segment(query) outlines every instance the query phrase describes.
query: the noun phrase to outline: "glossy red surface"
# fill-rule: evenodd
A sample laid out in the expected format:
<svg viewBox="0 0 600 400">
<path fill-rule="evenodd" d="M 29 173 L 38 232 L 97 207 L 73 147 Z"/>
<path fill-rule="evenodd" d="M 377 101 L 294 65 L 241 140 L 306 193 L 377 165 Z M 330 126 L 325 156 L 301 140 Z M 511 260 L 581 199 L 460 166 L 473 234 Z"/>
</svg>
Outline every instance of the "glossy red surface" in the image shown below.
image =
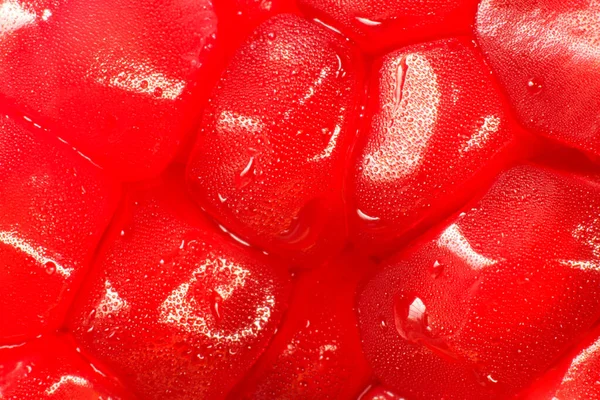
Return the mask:
<svg viewBox="0 0 600 400">
<path fill-rule="evenodd" d="M 321 258 L 337 246 L 341 248 L 344 237 L 341 191 L 342 178 L 350 145 L 355 133 L 355 122 L 361 91 L 360 82 L 361 68 L 358 53 L 340 37 L 315 24 L 291 15 L 283 15 L 274 18 L 259 27 L 248 41 L 238 49 L 211 97 L 196 144 L 188 165 L 187 180 L 192 195 L 200 206 L 238 236 L 267 250 L 304 263 L 308 259 Z"/>
<path fill-rule="evenodd" d="M 245 41 L 255 28 L 270 18 L 276 15 L 285 13 L 298 14 L 298 12 L 295 0 L 219 0 L 215 2 L 215 6 L 219 15 L 219 23 L 223 27 L 220 33 L 222 39 L 226 40 L 229 52 L 233 52 Z"/>
<path fill-rule="evenodd" d="M 0 101 L 13 103 L 22 113 L 79 149 L 96 163 L 112 171 L 118 179 L 133 180 L 158 174 L 174 156 L 187 131 L 191 130 L 197 114 L 198 98 L 208 89 L 204 86 L 211 72 L 210 56 L 214 49 L 217 31 L 217 19 L 211 0 L 105 0 L 99 1 L 77 0 L 3 0 L 0 6 Z"/>
<path fill-rule="evenodd" d="M 600 338 L 592 344 L 578 353 L 572 361 L 559 386 L 553 397 L 557 399 L 579 400 L 600 398 Z"/>
<path fill-rule="evenodd" d="M 286 316 L 268 349 L 242 383 L 240 388 L 229 396 L 229 400 L 240 399 L 272 399 L 276 398 L 303 399 L 355 399 L 370 379 L 370 369 L 362 353 L 354 304 L 358 283 L 374 265 L 359 254 L 350 251 L 338 256 L 336 260 L 304 273 L 298 277 Z"/>
<path fill-rule="evenodd" d="M 3 400 L 58 400 L 101 399 L 124 400 L 133 399 L 132 395 L 127 392 L 114 377 L 85 360 L 63 338 L 49 337 L 41 339 L 35 339 L 27 344 L 14 346 L 0 346 L 0 395 Z"/>
<path fill-rule="evenodd" d="M 406 239 L 406 234 L 424 225 L 439 221 L 440 215 L 455 209 L 495 176 L 499 170 L 518 157 L 519 153 L 514 134 L 519 131 L 508 114 L 488 69 L 469 38 L 459 38 L 410 46 L 386 55 L 375 64 L 372 70 L 370 98 L 367 108 L 367 117 L 352 160 L 352 169 L 347 197 L 351 230 L 355 239 L 371 251 L 397 249 L 399 239 Z"/>
<path fill-rule="evenodd" d="M 401 397 L 396 395 L 392 392 L 381 386 L 374 386 L 367 389 L 357 400 L 406 400 Z"/>
<path fill-rule="evenodd" d="M 0 345 L 18 343 L 59 327 L 86 272 L 95 248 L 116 207 L 120 191 L 119 186 L 110 181 L 103 172 L 71 148 L 55 138 L 46 138 L 47 134 L 39 128 L 32 132 L 0 111 Z"/>
<path fill-rule="evenodd" d="M 0 399 L 117 400 L 297 400 L 600 400 L 600 79 L 600 2 L 591 0 L 0 0 Z"/>
<path fill-rule="evenodd" d="M 384 270 L 368 283 L 359 300 L 359 310 L 364 348 L 376 374 L 386 386 L 411 399 L 483 399 L 510 398 L 552 366 L 553 362 L 592 327 L 600 316 L 600 272 L 596 267 L 600 261 L 598 208 L 600 204 L 600 183 L 579 177 L 532 166 L 520 166 L 503 173 L 485 196 L 470 209 L 450 220 L 440 234 L 385 262 Z"/>
<path fill-rule="evenodd" d="M 598 50 L 600 41 L 600 0 L 574 1 L 550 0 L 535 1 L 527 0 L 483 0 L 479 7 L 476 29 L 477 38 L 504 87 L 521 122 L 528 128 L 562 143 L 600 156 L 600 54 Z"/>
<path fill-rule="evenodd" d="M 600 343 L 600 326 L 598 326 L 565 355 L 547 372 L 530 387 L 520 395 L 518 399 L 531 400 L 579 400 L 600 398 Z"/>
<path fill-rule="evenodd" d="M 185 195 L 180 174 L 168 174 L 159 182 L 149 183 L 128 191 L 99 252 L 93 269 L 81 291 L 71 315 L 69 325 L 84 354 L 92 355 L 117 373 L 128 387 L 142 399 L 214 399 L 223 397 L 252 365 L 268 343 L 276 328 L 287 300 L 287 279 L 284 268 L 278 266 L 258 252 L 236 244 L 209 224 Z"/>
<path fill-rule="evenodd" d="M 298 0 L 299 7 L 310 16 L 322 21 L 333 29 L 338 30 L 358 43 L 362 49 L 368 52 L 381 52 L 387 49 L 401 45 L 455 35 L 469 34 L 473 23 L 478 0 L 317 0 Z"/>
</svg>

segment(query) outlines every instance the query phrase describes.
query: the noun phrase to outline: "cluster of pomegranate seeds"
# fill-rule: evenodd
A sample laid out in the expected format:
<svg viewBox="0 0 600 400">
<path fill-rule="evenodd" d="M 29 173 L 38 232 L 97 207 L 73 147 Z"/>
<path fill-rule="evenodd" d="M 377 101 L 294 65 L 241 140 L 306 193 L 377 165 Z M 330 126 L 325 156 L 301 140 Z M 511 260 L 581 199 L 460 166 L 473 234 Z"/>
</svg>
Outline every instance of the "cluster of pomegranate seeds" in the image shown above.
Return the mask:
<svg viewBox="0 0 600 400">
<path fill-rule="evenodd" d="M 0 399 L 13 400 L 227 400 L 248 399 L 433 400 L 600 400 L 600 0 L 0 0 Z"/>
</svg>

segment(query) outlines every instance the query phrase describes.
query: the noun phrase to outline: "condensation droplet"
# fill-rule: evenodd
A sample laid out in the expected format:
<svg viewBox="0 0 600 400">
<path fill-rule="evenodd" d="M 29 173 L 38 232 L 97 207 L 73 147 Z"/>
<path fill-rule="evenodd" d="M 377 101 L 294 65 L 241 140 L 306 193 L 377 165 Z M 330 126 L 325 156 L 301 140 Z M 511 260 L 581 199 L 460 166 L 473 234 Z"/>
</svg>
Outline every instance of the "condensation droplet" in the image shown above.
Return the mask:
<svg viewBox="0 0 600 400">
<path fill-rule="evenodd" d="M 254 172 L 255 164 L 255 156 L 251 156 L 246 165 L 236 178 L 236 187 L 239 189 L 243 188 L 250 184 L 256 175 Z"/>
<path fill-rule="evenodd" d="M 458 357 L 450 348 L 444 339 L 436 336 L 430 325 L 429 317 L 426 306 L 422 300 L 416 296 L 406 298 L 398 297 L 394 303 L 394 309 L 395 325 L 399 335 L 404 339 L 412 343 L 423 345 L 435 354 L 447 360 L 455 361 Z"/>
<path fill-rule="evenodd" d="M 400 61 L 397 67 L 394 88 L 394 107 L 392 113 L 393 115 L 397 114 L 401 107 L 401 106 L 408 68 L 406 57 L 403 57 Z"/>
<path fill-rule="evenodd" d="M 431 269 L 430 271 L 433 278 L 438 278 L 442 273 L 444 269 L 444 265 L 442 265 L 438 260 L 434 260 L 436 261 L 432 264 Z"/>
<path fill-rule="evenodd" d="M 211 311 L 215 319 L 219 320 L 222 318 L 221 309 L 221 304 L 223 300 L 222 296 L 216 291 L 212 289 L 210 303 Z"/>
<path fill-rule="evenodd" d="M 44 266 L 45 270 L 48 275 L 51 275 L 55 273 L 56 271 L 56 265 L 55 263 L 51 261 L 47 261 Z"/>
<path fill-rule="evenodd" d="M 527 86 L 528 90 L 533 93 L 539 93 L 543 88 L 543 86 L 541 82 L 535 79 L 532 79 L 528 81 Z"/>
</svg>

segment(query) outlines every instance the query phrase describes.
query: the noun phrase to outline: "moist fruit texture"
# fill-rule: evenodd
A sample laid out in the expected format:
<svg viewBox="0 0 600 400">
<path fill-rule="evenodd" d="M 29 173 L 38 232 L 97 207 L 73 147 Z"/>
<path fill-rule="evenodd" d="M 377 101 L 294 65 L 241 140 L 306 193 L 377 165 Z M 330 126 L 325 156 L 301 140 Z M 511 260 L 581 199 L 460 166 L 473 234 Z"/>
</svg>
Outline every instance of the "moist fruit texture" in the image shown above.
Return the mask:
<svg viewBox="0 0 600 400">
<path fill-rule="evenodd" d="M 0 0 L 0 399 L 15 400 L 236 400 L 240 399 L 443 400 L 600 400 L 600 0 L 515 0 Z"/>
</svg>

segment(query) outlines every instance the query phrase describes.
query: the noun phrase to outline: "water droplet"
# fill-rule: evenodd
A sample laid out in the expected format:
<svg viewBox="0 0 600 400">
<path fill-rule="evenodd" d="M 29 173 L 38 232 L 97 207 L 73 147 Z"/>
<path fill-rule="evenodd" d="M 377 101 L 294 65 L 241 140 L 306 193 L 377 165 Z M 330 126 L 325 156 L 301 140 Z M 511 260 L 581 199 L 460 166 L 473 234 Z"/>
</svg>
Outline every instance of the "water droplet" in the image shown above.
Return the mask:
<svg viewBox="0 0 600 400">
<path fill-rule="evenodd" d="M 49 9 L 44 9 L 42 15 L 42 19 L 43 21 L 47 21 L 52 15 L 52 11 Z"/>
<path fill-rule="evenodd" d="M 533 93 L 539 93 L 543 88 L 543 86 L 541 82 L 535 79 L 532 79 L 528 81 L 527 86 L 529 91 Z"/>
<path fill-rule="evenodd" d="M 253 179 L 255 175 L 254 171 L 255 165 L 255 158 L 253 155 L 249 160 L 246 165 L 236 178 L 236 187 L 239 189 L 246 187 Z"/>
<path fill-rule="evenodd" d="M 398 297 L 394 304 L 394 309 L 395 325 L 398 332 L 401 337 L 406 340 L 413 343 L 422 345 L 426 347 L 435 354 L 447 360 L 454 361 L 459 358 L 449 347 L 444 339 L 436 336 L 430 324 L 427 308 L 423 301 L 416 296 L 405 298 Z"/>
<path fill-rule="evenodd" d="M 430 271 L 433 278 L 438 278 L 442 273 L 444 269 L 444 265 L 443 265 L 437 260 L 435 260 L 435 261 L 431 267 L 431 269 Z"/>
<path fill-rule="evenodd" d="M 398 65 L 396 70 L 396 74 L 394 86 L 394 105 L 392 113 L 394 116 L 399 111 L 401 107 L 401 103 L 408 70 L 408 65 L 406 61 L 406 57 L 403 57 L 400 61 Z"/>
<path fill-rule="evenodd" d="M 223 299 L 221 295 L 216 291 L 212 289 L 210 303 L 211 311 L 215 319 L 219 320 L 222 318 L 221 309 L 221 305 L 223 301 Z"/>
<path fill-rule="evenodd" d="M 408 301 L 403 299 L 395 302 L 395 318 L 396 326 L 400 335 L 405 339 L 411 341 L 416 337 L 421 336 L 425 334 L 430 335 L 431 329 L 428 324 L 428 316 L 425 304 L 423 302 L 419 297 L 414 297 Z"/>
<path fill-rule="evenodd" d="M 155 88 L 153 93 L 155 97 L 162 97 L 163 93 L 163 89 L 159 87 L 157 87 Z"/>
<path fill-rule="evenodd" d="M 149 85 L 147 80 L 142 80 L 140 84 L 140 86 L 143 90 L 147 89 Z"/>
<path fill-rule="evenodd" d="M 45 270 L 48 275 L 51 275 L 55 273 L 56 271 L 56 265 L 55 263 L 51 261 L 47 261 L 44 266 Z"/>
</svg>

